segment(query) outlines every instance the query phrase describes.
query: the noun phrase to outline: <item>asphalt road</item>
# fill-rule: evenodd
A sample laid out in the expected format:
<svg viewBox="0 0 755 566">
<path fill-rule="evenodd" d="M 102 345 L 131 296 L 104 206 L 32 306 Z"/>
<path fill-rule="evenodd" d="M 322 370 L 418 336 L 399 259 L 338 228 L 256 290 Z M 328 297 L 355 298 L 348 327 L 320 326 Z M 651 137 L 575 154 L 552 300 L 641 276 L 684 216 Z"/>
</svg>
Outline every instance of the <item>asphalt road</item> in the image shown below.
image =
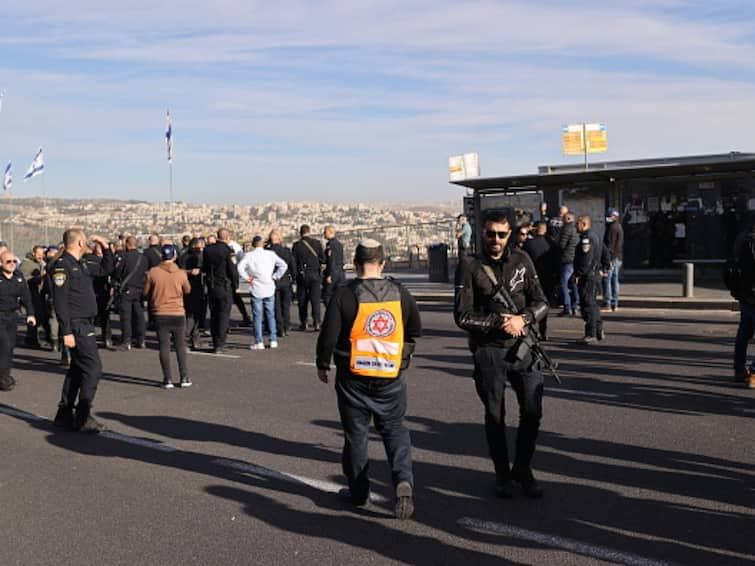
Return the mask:
<svg viewBox="0 0 755 566">
<path fill-rule="evenodd" d="M 154 340 L 148 350 L 102 353 L 105 370 L 95 409 L 113 432 L 94 437 L 54 431 L 51 425 L 63 375 L 51 353 L 17 347 L 17 389 L 0 397 L 0 565 L 117 564 L 641 564 L 752 564 L 755 554 L 755 393 L 732 385 L 731 358 L 737 315 L 723 312 L 625 310 L 606 316 L 607 341 L 589 349 L 572 345 L 582 329 L 580 320 L 552 318 L 551 354 L 561 362 L 562 386 L 547 379 L 545 411 L 534 467 L 547 493 L 543 500 L 494 499 L 492 466 L 486 454 L 480 403 L 475 395 L 465 337 L 453 324 L 449 304 L 423 304 L 424 333 L 409 373 L 409 422 L 414 446 L 417 512 L 408 523 L 391 517 L 389 474 L 378 437 L 370 445 L 376 501 L 359 511 L 339 498 L 341 436 L 333 387 L 317 381 L 313 364 L 314 332 L 292 332 L 277 351 L 248 351 L 249 331 L 232 333 L 230 356 L 191 355 L 190 364 L 194 388 L 164 391 L 157 386 L 161 380 Z M 508 423 L 516 424 L 516 402 L 508 390 Z"/>
</svg>

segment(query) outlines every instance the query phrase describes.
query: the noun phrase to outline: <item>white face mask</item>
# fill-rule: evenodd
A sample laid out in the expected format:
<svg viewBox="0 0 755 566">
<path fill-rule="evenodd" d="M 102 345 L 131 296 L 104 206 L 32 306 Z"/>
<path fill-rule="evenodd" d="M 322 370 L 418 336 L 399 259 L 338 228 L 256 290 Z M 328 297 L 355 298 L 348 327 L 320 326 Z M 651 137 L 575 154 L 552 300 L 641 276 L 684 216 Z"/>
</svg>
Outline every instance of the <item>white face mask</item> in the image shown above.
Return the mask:
<svg viewBox="0 0 755 566">
<path fill-rule="evenodd" d="M 608 223 L 609 224 L 614 222 L 614 219 L 611 217 L 606 217 L 606 223 Z"/>
</svg>

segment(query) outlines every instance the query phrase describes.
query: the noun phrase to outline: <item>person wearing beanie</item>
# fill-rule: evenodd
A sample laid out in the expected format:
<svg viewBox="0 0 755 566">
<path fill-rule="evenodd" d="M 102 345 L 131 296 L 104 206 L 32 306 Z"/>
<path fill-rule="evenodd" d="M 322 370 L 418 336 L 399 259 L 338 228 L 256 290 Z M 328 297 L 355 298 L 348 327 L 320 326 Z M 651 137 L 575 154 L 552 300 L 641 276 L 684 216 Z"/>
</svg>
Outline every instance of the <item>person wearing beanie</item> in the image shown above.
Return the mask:
<svg viewBox="0 0 755 566">
<path fill-rule="evenodd" d="M 375 240 L 365 239 L 357 245 L 354 260 L 357 277 L 336 289 L 326 311 L 316 350 L 317 378 L 328 384 L 331 359 L 335 362 L 336 372 L 335 386 L 344 437 L 342 468 L 349 485 L 349 498 L 357 507 L 369 502 L 370 484 L 368 472 L 368 436 L 371 417 L 383 441 L 392 474 L 395 496 L 394 513 L 398 519 L 408 519 L 414 511 L 413 491 L 414 487 L 410 436 L 404 421 L 407 404 L 407 382 L 402 370 L 407 368 L 414 349 L 414 339 L 421 335 L 421 320 L 415 300 L 405 288 L 391 279 L 383 277 L 384 259 L 383 246 Z"/>
<path fill-rule="evenodd" d="M 171 335 L 174 343 L 178 362 L 180 379 L 179 387 L 188 387 L 192 385 L 188 375 L 185 333 L 185 319 L 184 296 L 190 293 L 191 289 L 186 272 L 178 267 L 175 262 L 178 255 L 176 247 L 171 244 L 161 246 L 161 262 L 147 272 L 144 294 L 150 297 L 150 307 L 155 321 L 160 353 L 159 357 L 163 375 L 163 388 L 170 390 L 173 386 L 170 358 Z"/>
</svg>

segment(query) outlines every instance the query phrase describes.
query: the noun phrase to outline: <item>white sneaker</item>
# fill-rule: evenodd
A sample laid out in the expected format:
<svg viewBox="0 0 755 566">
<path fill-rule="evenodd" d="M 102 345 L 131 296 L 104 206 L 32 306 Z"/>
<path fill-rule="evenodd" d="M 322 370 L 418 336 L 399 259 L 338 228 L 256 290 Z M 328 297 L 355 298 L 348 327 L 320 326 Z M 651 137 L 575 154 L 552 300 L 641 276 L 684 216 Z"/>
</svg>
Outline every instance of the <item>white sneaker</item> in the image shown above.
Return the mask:
<svg viewBox="0 0 755 566">
<path fill-rule="evenodd" d="M 264 343 L 260 342 L 261 343 L 255 343 L 249 346 L 249 349 L 252 350 L 265 350 Z"/>
<path fill-rule="evenodd" d="M 165 389 L 170 389 L 174 388 L 174 386 L 172 382 L 168 381 L 164 381 L 162 385 L 162 388 Z"/>
<path fill-rule="evenodd" d="M 278 348 L 278 342 L 276 341 L 271 341 L 269 345 L 270 348 L 273 349 Z"/>
</svg>

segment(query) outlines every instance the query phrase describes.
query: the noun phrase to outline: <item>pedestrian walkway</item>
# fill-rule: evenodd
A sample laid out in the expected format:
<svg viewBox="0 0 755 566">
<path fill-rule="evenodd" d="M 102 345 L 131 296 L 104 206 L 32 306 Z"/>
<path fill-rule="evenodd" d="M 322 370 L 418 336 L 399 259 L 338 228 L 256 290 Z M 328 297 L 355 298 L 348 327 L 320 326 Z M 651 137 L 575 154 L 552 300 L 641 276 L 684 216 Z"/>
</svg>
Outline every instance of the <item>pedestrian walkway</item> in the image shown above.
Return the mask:
<svg viewBox="0 0 755 566">
<path fill-rule="evenodd" d="M 620 304 L 620 308 L 687 309 L 718 310 L 738 310 L 738 304 L 720 282 L 713 279 L 701 281 L 694 289 L 694 297 L 686 298 L 682 296 L 681 272 L 678 273 L 678 281 L 673 281 L 673 272 L 662 278 L 655 276 L 644 282 L 641 270 L 628 273 L 627 281 L 622 282 Z M 398 270 L 387 273 L 406 286 L 419 301 L 453 301 L 453 273 L 450 273 L 448 283 L 429 282 L 427 271 L 407 270 Z"/>
</svg>

